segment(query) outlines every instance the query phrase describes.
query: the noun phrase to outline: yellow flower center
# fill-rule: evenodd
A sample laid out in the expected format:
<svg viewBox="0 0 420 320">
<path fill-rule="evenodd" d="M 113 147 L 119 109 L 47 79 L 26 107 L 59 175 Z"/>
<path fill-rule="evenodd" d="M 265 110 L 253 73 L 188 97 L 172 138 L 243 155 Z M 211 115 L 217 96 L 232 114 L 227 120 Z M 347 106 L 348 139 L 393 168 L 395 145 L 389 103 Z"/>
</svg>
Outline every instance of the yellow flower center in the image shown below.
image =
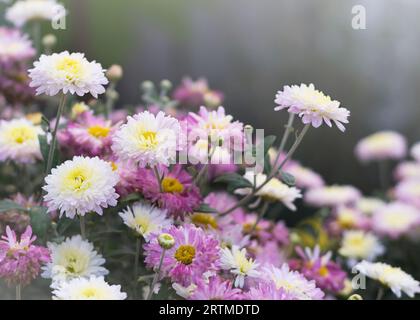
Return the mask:
<svg viewBox="0 0 420 320">
<path fill-rule="evenodd" d="M 176 251 L 174 256 L 176 260 L 186 265 L 188 265 L 192 263 L 195 256 L 196 251 L 194 246 L 189 245 L 181 245 Z"/>
<path fill-rule="evenodd" d="M 191 221 L 196 225 L 197 225 L 205 227 L 205 228 L 210 227 L 217 229 L 217 222 L 214 216 L 210 214 L 202 213 L 196 213 L 192 216 Z"/>
<path fill-rule="evenodd" d="M 22 144 L 26 142 L 26 141 L 33 140 L 36 138 L 36 133 L 34 129 L 28 126 L 19 126 L 21 127 L 16 127 L 11 129 L 10 134 L 10 139 L 14 142 L 18 144 Z"/>
<path fill-rule="evenodd" d="M 26 119 L 27 119 L 33 123 L 35 125 L 39 125 L 41 123 L 42 117 L 42 113 L 38 112 L 34 112 L 36 113 L 31 113 L 26 115 Z"/>
<path fill-rule="evenodd" d="M 177 179 L 172 177 L 165 177 L 162 181 L 161 183 L 163 191 L 167 193 L 181 193 L 184 191 L 184 187 L 182 183 Z"/>
<path fill-rule="evenodd" d="M 152 150 L 156 148 L 158 144 L 157 135 L 157 133 L 153 131 L 146 131 L 142 129 L 144 128 L 140 128 L 138 131 L 138 145 L 141 150 Z"/>
<path fill-rule="evenodd" d="M 322 266 L 319 270 L 319 272 L 318 270 L 320 276 L 324 277 L 328 276 L 329 272 L 327 267 L 326 266 Z"/>
<path fill-rule="evenodd" d="M 73 191 L 84 191 L 90 187 L 90 181 L 88 173 L 82 168 L 75 168 L 70 172 L 64 180 L 63 185 L 64 187 Z"/>
<path fill-rule="evenodd" d="M 81 78 L 80 77 L 82 73 L 82 65 L 79 60 L 71 58 L 72 57 L 64 57 L 57 63 L 56 68 L 59 71 L 63 72 L 65 77 L 68 81 L 72 82 L 79 78 Z"/>
<path fill-rule="evenodd" d="M 97 296 L 97 292 L 96 292 L 95 288 L 87 288 L 82 291 L 82 296 L 86 298 L 92 298 Z"/>
<path fill-rule="evenodd" d="M 115 162 L 111 161 L 110 164 L 112 168 L 113 171 L 116 171 L 118 168 L 117 164 Z"/>
<path fill-rule="evenodd" d="M 93 136 L 97 138 L 103 138 L 107 137 L 110 131 L 110 129 L 111 128 L 98 125 L 95 125 L 88 128 L 88 133 Z"/>
</svg>

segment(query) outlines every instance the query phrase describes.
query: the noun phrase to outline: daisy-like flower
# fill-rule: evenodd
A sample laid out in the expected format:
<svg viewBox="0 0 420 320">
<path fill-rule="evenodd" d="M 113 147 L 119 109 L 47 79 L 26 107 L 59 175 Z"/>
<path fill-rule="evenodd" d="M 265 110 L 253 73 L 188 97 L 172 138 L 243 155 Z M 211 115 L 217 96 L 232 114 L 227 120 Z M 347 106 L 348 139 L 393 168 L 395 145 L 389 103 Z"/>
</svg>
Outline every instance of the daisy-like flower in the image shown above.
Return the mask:
<svg viewBox="0 0 420 320">
<path fill-rule="evenodd" d="M 155 175 L 152 170 L 144 169 L 140 169 L 137 173 L 135 179 L 135 185 L 141 192 L 146 199 L 154 203 L 159 207 L 168 210 L 168 214 L 174 218 L 183 220 L 186 214 L 190 214 L 201 204 L 201 198 L 200 191 L 197 186 L 194 185 L 191 175 L 183 169 L 181 165 L 174 165 L 171 170 L 163 166 L 158 167 L 160 176 L 164 178 L 161 179 L 161 189 Z"/>
<path fill-rule="evenodd" d="M 420 180 L 416 179 L 408 179 L 410 180 L 406 180 L 399 182 L 395 188 L 395 195 L 396 199 L 413 205 L 420 209 Z"/>
<path fill-rule="evenodd" d="M 279 268 L 269 265 L 264 268 L 264 272 L 262 276 L 266 281 L 273 282 L 278 290 L 282 288 L 289 297 L 294 300 L 318 300 L 323 299 L 324 295 L 323 291 L 316 287 L 316 283 L 312 280 L 310 281 L 305 278 L 302 274 L 296 271 L 291 271 L 287 263 L 285 263 Z"/>
<path fill-rule="evenodd" d="M 19 0 L 6 10 L 6 19 L 18 27 L 22 27 L 28 22 L 35 20 L 50 20 L 48 21 L 58 20 L 64 16 L 66 12 L 64 6 L 60 4 L 55 0 Z"/>
<path fill-rule="evenodd" d="M 4 62 L 25 60 L 32 58 L 35 54 L 35 50 L 32 45 L 32 44 L 27 35 L 23 35 L 19 30 L 0 27 L 0 61 Z"/>
<path fill-rule="evenodd" d="M 8 121 L 0 121 L 0 161 L 12 160 L 21 163 L 32 163 L 42 158 L 39 143 L 38 136 L 43 134 L 43 131 L 40 126 L 33 125 L 29 120 L 23 119 L 15 119 Z"/>
<path fill-rule="evenodd" d="M 164 228 L 169 227 L 172 223 L 171 219 L 166 218 L 167 212 L 166 210 L 162 210 L 145 203 L 138 202 L 133 204 L 131 208 L 129 207 L 125 210 L 119 213 L 120 216 L 123 220 L 125 225 L 132 229 L 139 235 L 145 238 L 146 241 L 148 241 L 152 233 L 156 233 L 160 231 Z"/>
<path fill-rule="evenodd" d="M 42 268 L 43 270 L 42 277 L 45 278 L 52 279 L 53 287 L 56 287 L 63 282 L 82 277 L 87 278 L 91 276 L 103 276 L 108 274 L 108 270 L 103 267 L 105 260 L 94 248 L 93 244 L 88 241 L 82 239 L 81 235 L 76 235 L 59 244 L 51 242 L 47 244 L 51 254 L 51 261 Z"/>
<path fill-rule="evenodd" d="M 420 293 L 420 285 L 419 281 L 415 280 L 413 277 L 397 267 L 393 267 L 385 263 L 377 262 L 378 263 L 373 263 L 366 261 L 362 261 L 355 266 L 355 269 L 368 277 L 378 281 L 382 284 L 390 288 L 395 295 L 399 298 L 402 296 L 402 292 L 406 293 L 409 297 L 413 298 L 416 293 Z"/>
<path fill-rule="evenodd" d="M 316 90 L 313 84 L 308 85 L 302 84 L 299 86 L 295 85 L 291 86 L 284 86 L 283 91 L 278 91 L 276 95 L 275 102 L 278 106 L 273 110 L 278 111 L 286 108 L 289 113 L 297 114 L 300 118 L 301 117 L 304 124 L 311 124 L 315 127 L 319 127 L 324 121 L 330 128 L 333 121 L 340 131 L 345 131 L 344 123 L 348 123 L 348 118 L 350 113 L 346 108 L 340 107 L 340 102 L 331 99 L 331 98 L 320 91 Z"/>
<path fill-rule="evenodd" d="M 331 223 L 331 227 L 338 233 L 343 230 L 350 229 L 366 229 L 370 226 L 370 221 L 368 217 L 355 208 L 351 207 L 344 206 L 340 206 L 334 210 L 334 215 L 333 219 Z"/>
<path fill-rule="evenodd" d="M 95 61 L 89 62 L 82 53 L 71 53 L 66 51 L 59 53 L 55 53 L 51 55 L 42 55 L 34 64 L 34 68 L 29 70 L 29 75 L 32 80 L 30 86 L 36 88 L 37 95 L 45 93 L 46 95 L 53 96 L 57 95 L 60 91 L 64 94 L 70 93 L 82 96 L 89 93 L 96 98 L 106 91 L 104 87 L 108 82 L 101 65 Z"/>
<path fill-rule="evenodd" d="M 106 282 L 103 277 L 92 276 L 89 278 L 76 278 L 67 282 L 63 282 L 60 286 L 53 291 L 53 299 L 56 300 L 125 300 L 127 297 L 126 293 L 121 292 L 121 285 L 111 285 Z"/>
<path fill-rule="evenodd" d="M 92 211 L 102 215 L 103 209 L 117 204 L 117 199 L 119 196 L 115 191 L 115 186 L 119 179 L 118 175 L 113 169 L 111 164 L 98 158 L 79 157 L 75 157 L 71 160 L 68 160 L 51 171 L 51 174 L 45 178 L 46 185 L 42 188 L 47 192 L 44 198 L 47 204 L 49 212 L 59 210 L 61 215 L 65 214 L 68 218 L 74 218 L 76 214 L 82 216 Z"/>
<path fill-rule="evenodd" d="M 384 252 L 384 248 L 376 236 L 371 233 L 358 230 L 349 230 L 344 233 L 339 252 L 342 256 L 346 257 L 352 260 L 360 260 L 364 259 L 369 261 L 373 260 Z"/>
<path fill-rule="evenodd" d="M 203 105 L 205 105 L 211 108 L 218 106 L 223 102 L 223 94 L 219 91 L 212 90 L 209 88 L 207 80 L 203 78 L 201 78 L 195 81 L 190 78 L 184 78 L 181 85 L 175 89 L 173 96 L 174 99 L 178 101 L 183 105 L 190 107 L 197 107 Z"/>
<path fill-rule="evenodd" d="M 260 276 L 260 272 L 258 270 L 259 264 L 252 259 L 247 257 L 247 252 L 245 248 L 241 249 L 235 245 L 231 249 L 227 248 L 222 249 L 221 254 L 220 263 L 221 261 L 221 269 L 228 270 L 235 275 L 235 280 L 234 285 L 241 288 L 245 285 L 245 278 L 257 278 Z"/>
<path fill-rule="evenodd" d="M 355 187 L 351 186 L 346 186 L 334 185 L 332 186 L 328 186 L 312 189 L 307 191 L 304 198 L 305 202 L 313 206 L 318 207 L 334 207 L 342 205 L 347 205 L 355 203 L 361 196 L 361 194 Z"/>
<path fill-rule="evenodd" d="M 324 186 L 325 183 L 322 177 L 311 169 L 305 167 L 301 165 L 294 161 L 292 164 L 285 167 L 284 171 L 294 176 L 296 185 L 299 188 L 311 189 L 320 187 Z"/>
<path fill-rule="evenodd" d="M 25 231 L 18 240 L 14 231 L 12 231 L 7 225 L 6 230 L 6 235 L 3 235 L 0 241 L 0 277 L 5 279 L 6 282 L 10 285 L 20 285 L 24 286 L 29 284 L 34 279 L 38 276 L 42 265 L 50 261 L 50 255 L 48 250 L 43 247 L 34 245 L 33 243 L 37 237 L 32 235 L 32 230 L 30 226 L 27 227 Z"/>
<path fill-rule="evenodd" d="M 260 281 L 255 287 L 251 287 L 248 292 L 246 292 L 243 296 L 245 300 L 295 300 L 296 298 L 292 295 L 287 293 L 287 292 L 283 287 L 277 288 L 274 282 Z"/>
<path fill-rule="evenodd" d="M 88 112 L 84 112 L 79 115 L 75 121 L 69 122 L 65 128 L 58 132 L 58 139 L 61 145 L 70 150 L 73 155 L 104 156 L 111 154 L 112 135 L 118 127 L 112 126 L 110 121 L 105 120 L 102 116 L 96 116 L 90 111 Z"/>
<path fill-rule="evenodd" d="M 89 106 L 86 103 L 82 102 L 76 102 L 71 108 L 71 118 L 74 119 L 75 119 L 83 113 L 91 110 Z"/>
<path fill-rule="evenodd" d="M 410 150 L 410 153 L 413 158 L 418 162 L 420 162 L 420 142 L 418 142 L 414 144 Z"/>
<path fill-rule="evenodd" d="M 212 276 L 206 281 L 203 280 L 199 281 L 197 286 L 193 294 L 188 298 L 191 300 L 239 300 L 242 296 L 242 290 L 238 289 L 232 287 L 232 283 L 228 280 L 224 280 L 217 276 Z"/>
<path fill-rule="evenodd" d="M 239 143 L 238 147 L 242 148 L 243 130 L 243 124 L 238 121 L 233 121 L 233 117 L 230 115 L 226 115 L 225 110 L 221 105 L 217 110 L 209 111 L 204 107 L 201 107 L 198 114 L 190 112 L 187 120 L 188 122 L 189 138 L 194 140 L 199 139 L 206 141 L 210 138 L 212 142 L 222 141 L 228 143 L 230 148 L 234 148 Z"/>
<path fill-rule="evenodd" d="M 403 180 L 409 180 L 413 179 L 420 180 L 420 162 L 408 161 L 404 162 L 399 163 L 394 171 L 394 175 L 396 179 L 400 181 Z"/>
<path fill-rule="evenodd" d="M 416 227 L 420 225 L 420 211 L 414 207 L 410 205 L 398 202 L 394 202 L 384 206 L 375 212 L 372 219 L 372 226 L 375 231 L 380 234 L 389 236 L 394 239 L 406 234 L 412 230 Z"/>
<path fill-rule="evenodd" d="M 400 134 L 396 132 L 390 131 L 381 131 L 366 137 L 359 141 L 355 148 L 355 153 L 358 159 L 363 162 L 376 161 L 391 159 L 397 160 L 402 158 L 406 155 L 407 151 L 407 146 L 406 139 Z"/>
<path fill-rule="evenodd" d="M 201 277 L 206 271 L 213 271 L 217 269 L 217 263 L 219 256 L 219 242 L 211 235 L 205 234 L 203 230 L 190 224 L 186 224 L 178 227 L 172 226 L 167 229 L 163 229 L 162 232 L 170 234 L 175 240 L 174 246 L 166 251 L 164 257 L 161 270 L 163 275 L 169 276 L 173 281 L 178 283 L 183 286 L 187 286 L 191 284 L 194 278 Z M 156 268 L 159 264 L 163 248 L 159 245 L 157 234 L 152 234 L 149 243 L 145 244 L 144 248 L 145 252 L 145 263 L 150 268 Z"/>
<path fill-rule="evenodd" d="M 314 280 L 319 288 L 337 293 L 341 291 L 344 287 L 344 282 L 346 278 L 346 273 L 340 267 L 340 266 L 331 260 L 331 252 L 321 255 L 320 247 L 318 245 L 312 250 L 307 246 L 303 251 L 300 247 L 295 248 L 300 258 L 300 259 L 291 260 L 290 265 L 293 269 L 300 271 L 307 279 Z"/>
<path fill-rule="evenodd" d="M 170 116 L 166 116 L 163 112 L 159 112 L 156 116 L 147 111 L 132 116 L 127 117 L 127 123 L 122 125 L 114 135 L 112 148 L 121 160 L 130 160 L 136 162 L 140 167 L 153 166 L 160 164 L 167 166 L 176 160 L 177 140 L 180 130 L 180 125 L 177 119 Z"/>
<path fill-rule="evenodd" d="M 385 202 L 380 199 L 371 197 L 363 197 L 358 200 L 356 204 L 356 208 L 363 214 L 368 216 L 372 216 L 374 212 L 385 205 Z"/>
<path fill-rule="evenodd" d="M 295 211 L 297 207 L 293 204 L 295 200 L 302 197 L 300 190 L 294 187 L 290 187 L 283 183 L 277 178 L 273 178 L 256 193 L 256 196 L 262 197 L 264 200 L 271 201 L 277 201 L 281 202 L 288 208 L 293 211 Z M 267 179 L 266 174 L 258 173 L 255 178 L 255 187 L 257 188 L 263 184 Z M 242 195 L 248 194 L 252 192 L 252 188 L 241 188 L 236 190 L 235 189 L 235 193 Z M 254 173 L 251 171 L 247 171 L 244 176 L 250 183 L 254 185 Z"/>
</svg>

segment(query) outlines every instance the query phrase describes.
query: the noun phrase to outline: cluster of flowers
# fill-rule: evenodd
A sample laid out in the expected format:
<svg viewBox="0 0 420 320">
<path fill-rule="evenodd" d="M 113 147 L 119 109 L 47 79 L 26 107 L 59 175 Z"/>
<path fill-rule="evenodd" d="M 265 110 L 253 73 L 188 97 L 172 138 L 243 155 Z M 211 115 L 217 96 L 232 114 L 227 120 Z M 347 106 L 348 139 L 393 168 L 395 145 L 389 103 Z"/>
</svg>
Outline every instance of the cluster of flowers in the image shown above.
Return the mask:
<svg viewBox="0 0 420 320">
<path fill-rule="evenodd" d="M 29 38 L 16 28 L 0 29 L 0 63 L 23 66 L 36 56 L 32 69 L 24 69 L 25 79 L 21 86 L 14 83 L 3 90 L 1 77 L 2 110 L 8 110 L 0 122 L 0 157 L 2 173 L 19 170 L 24 173 L 9 189 L 1 190 L 8 198 L 0 202 L 1 223 L 6 234 L 0 242 L 0 277 L 17 287 L 17 293 L 39 275 L 51 282 L 52 299 L 150 299 L 167 291 L 167 297 L 191 299 L 234 299 L 313 300 L 347 298 L 357 289 L 350 279 L 355 271 L 376 280 L 399 297 L 404 293 L 411 297 L 420 292 L 419 282 L 401 269 L 376 260 L 387 255 L 386 243 L 406 237 L 415 242 L 418 236 L 420 221 L 420 144 L 414 145 L 410 152 L 415 160 L 399 164 L 395 170 L 396 188 L 385 187 L 383 197 L 365 197 L 353 186 L 327 185 L 322 177 L 292 158 L 310 127 L 334 124 L 344 132 L 350 112 L 312 85 L 286 86 L 275 95 L 276 111 L 287 110 L 290 119 L 277 150 L 264 139 L 266 162 L 263 171 L 233 162 L 234 147 L 225 147 L 221 142 L 231 139 L 245 141 L 244 124 L 236 120 L 221 106 L 224 95 L 209 88 L 205 80 L 194 81 L 188 78 L 170 95 L 171 83 L 163 80 L 160 93 L 150 81 L 143 84 L 145 104 L 128 111 L 124 109 L 112 110 L 117 98 L 115 87 L 122 74 L 121 66 L 113 66 L 106 70 L 97 62 L 88 60 L 83 54 L 66 52 L 37 55 Z M 381 132 L 362 140 L 356 147 L 357 158 L 365 162 L 404 159 L 407 151 L 405 139 L 395 132 Z M 18 27 L 44 19 L 53 20 L 51 6 L 61 6 L 53 0 L 20 0 L 7 10 L 6 17 Z M 107 235 L 111 248 L 127 242 L 135 261 L 119 260 L 119 267 L 128 266 L 134 270 L 134 277 L 127 281 L 122 276 L 120 285 L 109 284 L 104 278 L 118 279 L 118 273 L 111 263 L 112 254 L 90 229 Z M 56 117 L 50 121 L 40 113 L 23 113 L 25 102 L 12 97 L 23 97 L 22 90 L 39 106 L 46 102 L 34 95 L 49 96 L 59 100 Z M 228 164 L 176 164 L 177 156 L 184 147 L 197 159 L 220 157 L 229 159 Z M 288 141 L 296 118 L 301 118 L 303 127 L 290 147 Z M 285 211 L 293 211 L 301 223 L 293 227 L 281 218 Z M 301 211 L 314 211 L 308 208 L 316 208 L 310 219 L 300 219 Z M 185 133 L 196 138 L 180 144 L 180 136 Z M 74 220 L 80 221 L 80 231 L 70 236 L 68 230 L 77 230 Z M 17 182 L 22 179 L 40 181 L 31 185 Z M 113 232 L 119 234 L 121 241 L 113 241 Z M 32 228 L 39 231 L 37 243 Z M 98 97 L 105 92 L 105 102 Z M 19 241 L 15 232 L 22 234 Z M 141 295 L 136 288 L 141 285 Z"/>
</svg>

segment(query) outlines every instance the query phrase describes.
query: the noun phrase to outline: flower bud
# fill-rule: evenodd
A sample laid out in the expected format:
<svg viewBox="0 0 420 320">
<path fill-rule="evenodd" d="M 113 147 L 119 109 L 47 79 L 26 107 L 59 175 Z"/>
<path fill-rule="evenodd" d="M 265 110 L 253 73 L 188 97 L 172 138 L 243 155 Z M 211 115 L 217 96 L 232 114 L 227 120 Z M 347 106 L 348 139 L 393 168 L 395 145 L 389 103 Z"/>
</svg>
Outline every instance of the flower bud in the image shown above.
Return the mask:
<svg viewBox="0 0 420 320">
<path fill-rule="evenodd" d="M 144 91 L 148 92 L 154 89 L 154 85 L 153 82 L 149 81 L 145 81 L 141 83 L 141 89 Z"/>
<path fill-rule="evenodd" d="M 171 235 L 167 233 L 163 233 L 158 236 L 158 242 L 160 246 L 164 249 L 170 249 L 174 246 L 175 242 L 175 240 L 172 235 Z"/>
<path fill-rule="evenodd" d="M 167 91 L 168 91 L 172 88 L 172 84 L 169 80 L 165 79 L 161 81 L 160 85 L 162 90 Z"/>
<path fill-rule="evenodd" d="M 47 48 L 51 48 L 55 46 L 57 42 L 57 39 L 55 35 L 51 34 L 47 34 L 42 38 L 42 42 L 43 46 Z"/>
<path fill-rule="evenodd" d="M 114 65 L 113 65 L 107 70 L 106 75 L 108 79 L 112 82 L 115 82 L 121 79 L 123 75 L 123 70 L 121 66 L 116 64 Z"/>
</svg>

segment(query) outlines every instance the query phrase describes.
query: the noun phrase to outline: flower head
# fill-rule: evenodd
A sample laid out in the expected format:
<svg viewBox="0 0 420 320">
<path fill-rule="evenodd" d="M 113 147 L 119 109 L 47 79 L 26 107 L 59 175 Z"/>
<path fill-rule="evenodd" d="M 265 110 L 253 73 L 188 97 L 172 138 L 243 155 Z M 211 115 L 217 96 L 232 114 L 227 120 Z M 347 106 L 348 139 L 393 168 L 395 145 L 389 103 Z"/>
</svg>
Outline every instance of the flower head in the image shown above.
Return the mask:
<svg viewBox="0 0 420 320">
<path fill-rule="evenodd" d="M 410 151 L 411 156 L 418 162 L 420 162 L 420 142 L 417 142 L 417 143 L 413 145 Z"/>
<path fill-rule="evenodd" d="M 101 215 L 104 208 L 116 205 L 118 196 L 114 188 L 118 181 L 118 175 L 112 168 L 110 164 L 96 157 L 95 158 L 81 157 L 77 156 L 70 160 L 68 160 L 51 171 L 51 174 L 45 178 L 46 184 L 43 188 L 47 193 L 44 197 L 49 211 L 59 210 L 61 215 L 64 214 L 70 218 L 74 218 L 76 214 L 83 216 L 87 213 L 92 211 Z"/>
<path fill-rule="evenodd" d="M 225 248 L 221 250 L 221 256 L 220 260 L 222 269 L 228 270 L 235 275 L 235 279 L 234 286 L 242 288 L 245 283 L 245 278 L 256 278 L 260 276 L 260 274 L 258 270 L 259 264 L 255 262 L 252 258 L 247 258 L 247 252 L 245 248 L 241 249 L 234 245 L 231 249 Z"/>
<path fill-rule="evenodd" d="M 27 70 L 32 81 L 29 86 L 35 87 L 38 95 L 44 93 L 50 96 L 57 95 L 61 90 L 63 94 L 72 93 L 81 96 L 89 93 L 96 98 L 100 94 L 105 92 L 104 86 L 108 83 L 101 65 L 95 61 L 89 62 L 82 53 L 70 53 L 66 51 L 59 53 L 55 53 L 51 55 L 42 55 L 34 64 L 34 69 Z"/>
<path fill-rule="evenodd" d="M 400 181 L 403 180 L 412 180 L 410 179 L 420 180 L 420 162 L 408 161 L 403 162 L 399 163 L 394 171 L 394 175 L 396 179 Z"/>
<path fill-rule="evenodd" d="M 180 127 L 178 120 L 169 116 L 166 116 L 163 112 L 159 112 L 156 116 L 149 112 L 145 111 L 131 117 L 127 117 L 127 123 L 122 125 L 114 135 L 112 148 L 121 160 L 130 160 L 136 162 L 140 167 L 153 166 L 160 164 L 167 166 L 176 159 L 177 143 Z"/>
<path fill-rule="evenodd" d="M 283 183 L 277 178 L 273 178 L 257 192 L 256 195 L 270 201 L 277 201 L 282 202 L 285 206 L 291 210 L 295 211 L 297 207 L 293 204 L 295 200 L 302 197 L 300 190 L 294 187 L 290 187 Z M 260 173 L 258 173 L 255 178 L 255 187 L 257 188 L 263 184 L 267 179 L 267 175 Z M 251 171 L 247 171 L 244 176 L 251 184 L 254 184 L 254 173 Z M 235 191 L 235 193 L 244 195 L 252 192 L 252 188 L 240 188 Z"/>
<path fill-rule="evenodd" d="M 52 279 L 53 287 L 56 287 L 63 282 L 76 278 L 87 278 L 91 276 L 103 276 L 108 274 L 108 270 L 103 267 L 105 260 L 94 248 L 93 244 L 88 241 L 82 239 L 81 235 L 76 235 L 59 244 L 55 243 L 48 243 L 48 247 L 51 253 L 51 261 L 43 267 L 42 277 Z"/>
<path fill-rule="evenodd" d="M 377 237 L 370 233 L 359 230 L 351 230 L 344 233 L 339 252 L 341 255 L 351 259 L 358 260 L 364 259 L 369 260 L 373 260 L 384 252 L 384 248 L 377 238 Z"/>
<path fill-rule="evenodd" d="M 23 119 L 15 119 L 8 121 L 0 121 L 0 161 L 12 160 L 21 163 L 32 163 L 41 158 L 41 154 L 38 136 L 44 134 L 40 126 L 33 125 L 29 120 Z"/>
<path fill-rule="evenodd" d="M 275 112 L 286 108 L 291 113 L 298 114 L 298 116 L 302 118 L 303 123 L 310 124 L 315 127 L 319 127 L 324 122 L 331 127 L 333 121 L 341 131 L 345 131 L 344 123 L 348 123 L 348 119 L 350 113 L 346 108 L 340 107 L 340 102 L 331 99 L 331 98 L 320 91 L 316 90 L 313 84 L 308 85 L 302 84 L 299 86 L 295 85 L 291 86 L 284 86 L 283 91 L 278 91 L 276 95 L 275 103 L 279 105 L 275 108 Z"/>
<path fill-rule="evenodd" d="M 288 265 L 285 263 L 279 268 L 269 265 L 264 268 L 264 272 L 262 276 L 266 281 L 273 282 L 278 290 L 282 288 L 289 297 L 294 300 L 319 300 L 324 297 L 324 293 L 320 289 L 316 287 L 315 281 L 310 281 L 306 279 L 303 275 L 296 271 L 291 271 Z"/>
<path fill-rule="evenodd" d="M 189 107 L 197 107 L 203 105 L 210 107 L 215 107 L 220 105 L 223 101 L 223 95 L 220 91 L 211 90 L 208 85 L 207 80 L 203 78 L 201 78 L 195 81 L 190 78 L 184 78 L 181 85 L 175 89 L 173 96 L 174 99 L 178 101 L 183 105 Z"/>
<path fill-rule="evenodd" d="M 121 285 L 111 285 L 106 282 L 103 277 L 92 276 L 89 278 L 76 278 L 71 280 L 67 282 L 63 282 L 58 288 L 53 291 L 53 299 L 56 300 L 125 300 L 127 296 L 125 292 L 121 292 Z"/>
<path fill-rule="evenodd" d="M 0 241 L 0 277 L 5 279 L 9 285 L 28 285 L 31 281 L 37 277 L 40 271 L 42 264 L 46 263 L 50 261 L 50 255 L 48 250 L 43 247 L 32 244 L 36 240 L 36 236 L 32 236 L 32 230 L 30 226 L 27 227 L 25 231 L 18 240 L 14 231 L 12 231 L 7 225 L 6 230 L 6 235 L 3 235 Z"/>
<path fill-rule="evenodd" d="M 390 131 L 381 131 L 364 138 L 357 143 L 355 150 L 355 152 L 358 159 L 364 162 L 375 161 L 390 159 L 399 159 L 403 158 L 406 154 L 407 150 L 406 140 L 402 135 L 396 132 Z"/>
<path fill-rule="evenodd" d="M 184 286 L 190 285 L 195 278 L 200 277 L 207 271 L 217 270 L 217 261 L 219 257 L 219 243 L 213 236 L 205 234 L 203 230 L 190 224 L 186 224 L 178 227 L 172 226 L 167 229 L 163 229 L 163 232 L 170 234 L 175 239 L 175 243 L 173 247 L 165 251 L 162 267 L 162 273 Z M 144 248 L 145 252 L 145 263 L 150 268 L 156 268 L 159 263 L 163 249 L 159 243 L 157 234 L 152 234 L 149 243 L 145 244 Z"/>
<path fill-rule="evenodd" d="M 141 202 L 137 202 L 130 207 L 123 211 L 119 213 L 120 216 L 128 227 L 132 229 L 138 234 L 145 238 L 147 242 L 152 234 L 158 232 L 164 228 L 171 226 L 171 220 L 166 218 L 166 211 Z"/>
<path fill-rule="evenodd" d="M 199 281 L 197 286 L 193 293 L 189 298 L 191 300 L 237 300 L 241 298 L 242 290 L 233 288 L 231 281 L 222 279 L 218 276 L 212 276 L 206 281 L 203 280 Z"/>
<path fill-rule="evenodd" d="M 7 9 L 6 14 L 6 19 L 11 22 L 18 27 L 22 27 L 28 22 L 35 20 L 50 20 L 48 21 L 58 20 L 64 16 L 66 12 L 64 7 L 55 0 L 20 0 L 15 2 L 12 6 Z"/>
<path fill-rule="evenodd" d="M 32 45 L 31 41 L 29 40 L 27 34 L 23 35 L 19 30 L 0 27 L 0 61 L 6 62 L 13 61 L 17 61 L 24 60 L 32 58 L 35 54 L 35 50 Z"/>
<path fill-rule="evenodd" d="M 261 281 L 255 286 L 250 288 L 249 291 L 244 294 L 244 298 L 247 300 L 296 300 L 296 298 L 293 294 L 289 294 L 283 287 L 277 288 L 274 282 L 265 281 Z"/>
<path fill-rule="evenodd" d="M 355 266 L 355 269 L 361 273 L 369 277 L 378 281 L 384 285 L 390 288 L 395 295 L 400 298 L 402 294 L 402 292 L 406 293 L 409 297 L 413 298 L 416 293 L 420 293 L 420 286 L 419 282 L 410 275 L 405 272 L 399 268 L 391 266 L 385 263 L 377 262 L 378 263 L 373 263 L 366 261 L 362 261 Z"/>
<path fill-rule="evenodd" d="M 399 182 L 395 188 L 395 195 L 396 199 L 401 201 L 415 206 L 420 209 L 420 180 L 418 179 L 408 179 L 410 180 L 406 180 Z"/>
<path fill-rule="evenodd" d="M 346 186 L 334 185 L 332 186 L 326 186 L 308 190 L 305 195 L 304 199 L 307 203 L 316 207 L 335 207 L 340 205 L 344 205 L 351 204 L 355 203 L 361 196 L 360 192 L 355 188 L 351 186 Z"/>
<path fill-rule="evenodd" d="M 314 171 L 295 162 L 292 163 L 292 164 L 285 167 L 284 171 L 290 174 L 295 178 L 296 182 L 296 186 L 300 188 L 311 189 L 320 187 L 324 186 L 325 183 L 323 179 L 319 174 Z"/>
</svg>

